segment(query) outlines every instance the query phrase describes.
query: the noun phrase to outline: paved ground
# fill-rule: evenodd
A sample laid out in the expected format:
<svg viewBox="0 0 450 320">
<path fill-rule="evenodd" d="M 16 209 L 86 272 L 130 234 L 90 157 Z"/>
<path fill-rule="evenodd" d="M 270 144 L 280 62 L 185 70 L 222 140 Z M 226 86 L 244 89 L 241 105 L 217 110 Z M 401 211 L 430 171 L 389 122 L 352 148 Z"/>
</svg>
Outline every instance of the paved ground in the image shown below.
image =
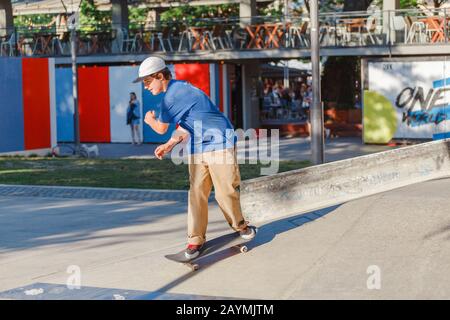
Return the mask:
<svg viewBox="0 0 450 320">
<path fill-rule="evenodd" d="M 185 243 L 186 205 L 184 201 L 170 200 L 137 201 L 11 196 L 0 196 L 0 298 L 7 299 L 83 298 L 100 299 L 116 299 L 129 298 L 152 299 L 199 298 L 310 299 L 359 298 L 363 299 L 432 298 L 448 299 L 450 295 L 450 281 L 448 273 L 450 262 L 450 212 L 448 201 L 449 179 L 441 179 L 411 186 L 353 201 L 300 216 L 261 225 L 258 237 L 247 254 L 237 254 L 236 250 L 227 249 L 201 260 L 202 268 L 194 273 L 184 266 L 167 260 L 162 256 L 180 249 Z M 209 237 L 225 233 L 228 229 L 216 204 L 211 202 Z M 72 281 L 78 267 L 81 273 L 81 290 L 70 290 L 64 285 L 77 283 Z"/>
<path fill-rule="evenodd" d="M 381 145 L 367 145 L 363 144 L 361 138 L 343 137 L 341 138 L 327 139 L 325 146 L 325 162 L 330 162 L 373 153 L 389 150 L 396 147 Z M 153 154 L 158 144 L 145 144 L 141 145 L 121 144 L 98 144 L 101 158 L 154 158 Z M 311 151 L 310 140 L 303 138 L 285 138 L 280 139 L 279 150 L 279 156 L 281 160 L 311 160 Z M 71 145 L 61 145 L 61 152 L 64 154 L 71 154 Z"/>
</svg>

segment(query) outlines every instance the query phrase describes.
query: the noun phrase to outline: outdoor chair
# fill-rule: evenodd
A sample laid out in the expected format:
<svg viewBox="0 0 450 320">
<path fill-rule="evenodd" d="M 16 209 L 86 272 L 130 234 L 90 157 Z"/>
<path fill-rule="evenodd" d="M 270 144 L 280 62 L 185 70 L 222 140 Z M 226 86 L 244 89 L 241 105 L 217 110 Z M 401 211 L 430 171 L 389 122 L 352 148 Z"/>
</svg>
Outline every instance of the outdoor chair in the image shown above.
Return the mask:
<svg viewBox="0 0 450 320">
<path fill-rule="evenodd" d="M 226 30 L 226 35 L 228 40 L 231 45 L 231 48 L 235 48 L 242 49 L 246 46 L 249 39 L 249 36 L 246 30 L 237 25 L 236 25 L 230 30 Z"/>
<path fill-rule="evenodd" d="M 427 23 L 425 27 L 425 31 L 427 42 L 433 43 L 432 42 L 434 41 L 432 41 L 434 34 L 441 31 L 441 29 L 433 27 L 428 24 Z"/>
<path fill-rule="evenodd" d="M 319 31 L 319 43 L 324 46 L 334 46 L 336 40 L 335 39 L 335 27 L 329 24 L 330 23 L 324 23 L 326 24 L 320 26 Z"/>
<path fill-rule="evenodd" d="M 298 40 L 299 45 L 303 47 L 307 47 L 309 46 L 309 42 L 307 38 L 307 36 L 308 22 L 304 21 L 300 26 L 291 26 L 289 29 L 289 33 L 290 43 L 291 47 L 293 48 L 297 47 L 297 41 L 295 40 Z"/>
<path fill-rule="evenodd" d="M 123 50 L 123 44 L 124 36 L 122 28 L 116 28 L 114 29 L 113 30 L 112 52 L 114 53 L 121 53 Z"/>
<path fill-rule="evenodd" d="M 398 32 L 403 32 L 403 42 L 406 43 L 408 39 L 408 27 L 406 23 L 405 18 L 402 16 L 394 16 L 392 17 L 391 18 L 391 27 L 394 32 L 395 30 L 395 39 L 390 36 L 389 37 L 390 43 L 393 44 L 396 42 L 396 37 Z"/>
<path fill-rule="evenodd" d="M 170 27 L 166 26 L 164 27 L 163 27 L 162 31 L 157 33 L 157 39 L 161 48 L 164 52 L 167 52 L 166 48 L 165 43 L 167 43 L 169 51 L 173 51 L 173 48 L 171 38 L 171 32 Z"/>
<path fill-rule="evenodd" d="M 0 46 L 0 55 L 4 55 L 3 54 L 4 51 L 6 55 L 13 56 L 14 54 L 14 49 L 16 42 L 16 36 L 14 32 L 12 32 L 8 40 L 2 42 Z"/>
<path fill-rule="evenodd" d="M 56 35 L 52 38 L 51 43 L 52 52 L 55 56 L 57 51 L 56 49 L 58 49 L 60 55 L 64 55 L 65 53 L 63 45 L 64 37 L 65 37 L 65 33 L 64 33 L 60 35 Z"/>
<path fill-rule="evenodd" d="M 115 28 L 113 31 L 112 43 L 111 50 L 113 53 L 134 52 L 136 51 L 138 39 L 138 34 L 137 34 L 132 38 L 129 37 L 129 34 L 127 29 L 123 27 L 119 28 Z"/>
<path fill-rule="evenodd" d="M 227 41 L 224 35 L 224 30 L 223 25 L 217 24 L 213 26 L 212 32 L 211 30 L 207 30 L 204 32 L 204 36 L 207 42 L 208 46 L 210 46 L 213 50 L 217 50 L 216 42 L 219 44 L 221 49 L 226 49 L 226 46 L 223 44 Z"/>
<path fill-rule="evenodd" d="M 364 29 L 365 35 L 364 44 L 367 44 L 369 38 L 372 44 L 381 44 L 382 40 L 381 41 L 380 36 L 382 36 L 383 32 L 383 28 L 381 25 L 377 25 L 377 21 L 375 16 L 369 16 L 367 19 L 365 26 L 364 24 Z"/>
<path fill-rule="evenodd" d="M 144 31 L 140 33 L 140 39 L 139 52 L 146 51 L 150 51 L 150 52 L 154 51 L 155 45 L 154 47 L 155 38 L 154 33 L 151 31 Z"/>
<path fill-rule="evenodd" d="M 340 23 L 336 25 L 335 30 L 336 36 L 335 40 L 337 45 L 341 46 L 345 46 L 351 43 L 352 37 L 352 32 L 350 31 L 345 23 L 340 22 Z"/>
<path fill-rule="evenodd" d="M 122 42 L 122 43 L 120 47 L 120 52 L 136 52 L 136 47 L 139 36 L 137 32 L 132 38 L 130 38 L 128 30 L 125 28 L 120 28 L 121 31 L 123 35 Z"/>
<path fill-rule="evenodd" d="M 231 50 L 232 49 L 234 48 L 234 44 L 232 34 L 233 36 L 233 29 L 230 29 L 228 28 L 224 31 L 228 46 Z"/>
<path fill-rule="evenodd" d="M 406 16 L 406 20 L 409 27 L 409 31 L 407 40 L 404 42 L 409 43 L 426 43 L 427 41 L 427 28 L 424 22 L 418 21 L 416 17 Z"/>
<path fill-rule="evenodd" d="M 186 26 L 182 26 L 180 29 L 180 36 L 178 50 L 179 52 L 183 51 L 183 46 L 187 51 L 191 50 L 192 46 L 192 37 L 191 32 L 190 32 L 188 27 Z"/>
</svg>

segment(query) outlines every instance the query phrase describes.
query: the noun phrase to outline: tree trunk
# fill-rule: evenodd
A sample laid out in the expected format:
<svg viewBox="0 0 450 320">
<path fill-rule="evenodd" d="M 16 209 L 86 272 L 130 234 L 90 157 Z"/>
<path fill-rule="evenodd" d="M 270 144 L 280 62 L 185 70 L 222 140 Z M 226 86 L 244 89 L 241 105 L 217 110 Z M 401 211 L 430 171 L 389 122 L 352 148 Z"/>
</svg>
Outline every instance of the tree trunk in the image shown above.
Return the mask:
<svg viewBox="0 0 450 320">
<path fill-rule="evenodd" d="M 356 82 L 360 83 L 360 62 L 359 64 L 360 57 L 329 57 L 324 65 L 324 73 L 322 79 L 322 100 L 325 102 L 331 102 L 337 105 L 338 108 L 346 109 L 354 107 L 356 94 L 359 96 L 359 90 L 356 86 Z M 345 0 L 344 5 L 344 11 L 366 11 L 372 0 Z"/>
<path fill-rule="evenodd" d="M 373 0 L 345 0 L 344 2 L 344 6 L 343 11 L 363 11 L 367 10 L 368 7 L 372 1 Z"/>
<path fill-rule="evenodd" d="M 436 8 L 440 8 L 442 4 L 445 4 L 443 3 L 447 2 L 447 0 L 436 0 L 432 1 L 434 2 L 434 7 Z"/>
<path fill-rule="evenodd" d="M 305 0 L 304 3 L 308 13 L 310 13 L 310 9 L 309 0 Z"/>
</svg>

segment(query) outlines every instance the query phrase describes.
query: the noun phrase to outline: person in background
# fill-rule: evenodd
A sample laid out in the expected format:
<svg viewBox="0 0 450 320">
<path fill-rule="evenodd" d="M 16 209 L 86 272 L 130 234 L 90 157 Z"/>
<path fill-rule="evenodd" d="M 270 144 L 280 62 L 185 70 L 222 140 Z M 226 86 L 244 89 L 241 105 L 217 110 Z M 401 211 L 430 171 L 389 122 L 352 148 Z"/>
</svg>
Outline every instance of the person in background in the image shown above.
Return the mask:
<svg viewBox="0 0 450 320">
<path fill-rule="evenodd" d="M 127 110 L 127 125 L 130 125 L 131 130 L 132 142 L 133 145 L 138 145 L 142 144 L 142 141 L 140 135 L 140 105 L 135 93 L 131 91 L 130 95 L 130 99 L 129 104 Z"/>
</svg>

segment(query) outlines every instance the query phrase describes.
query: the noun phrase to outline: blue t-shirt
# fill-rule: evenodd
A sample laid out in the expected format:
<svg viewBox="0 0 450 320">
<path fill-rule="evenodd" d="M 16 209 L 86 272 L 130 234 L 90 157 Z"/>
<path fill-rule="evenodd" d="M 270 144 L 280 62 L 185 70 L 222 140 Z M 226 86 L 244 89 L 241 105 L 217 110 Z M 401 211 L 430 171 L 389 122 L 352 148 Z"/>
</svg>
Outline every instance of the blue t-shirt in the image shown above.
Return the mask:
<svg viewBox="0 0 450 320">
<path fill-rule="evenodd" d="M 190 133 L 189 149 L 191 153 L 200 153 L 233 147 L 235 143 L 235 138 L 233 126 L 230 122 L 211 101 L 204 92 L 185 81 L 177 80 L 170 80 L 168 87 L 162 99 L 160 106 L 160 112 L 158 120 L 164 123 L 175 123 L 179 125 Z"/>
</svg>

